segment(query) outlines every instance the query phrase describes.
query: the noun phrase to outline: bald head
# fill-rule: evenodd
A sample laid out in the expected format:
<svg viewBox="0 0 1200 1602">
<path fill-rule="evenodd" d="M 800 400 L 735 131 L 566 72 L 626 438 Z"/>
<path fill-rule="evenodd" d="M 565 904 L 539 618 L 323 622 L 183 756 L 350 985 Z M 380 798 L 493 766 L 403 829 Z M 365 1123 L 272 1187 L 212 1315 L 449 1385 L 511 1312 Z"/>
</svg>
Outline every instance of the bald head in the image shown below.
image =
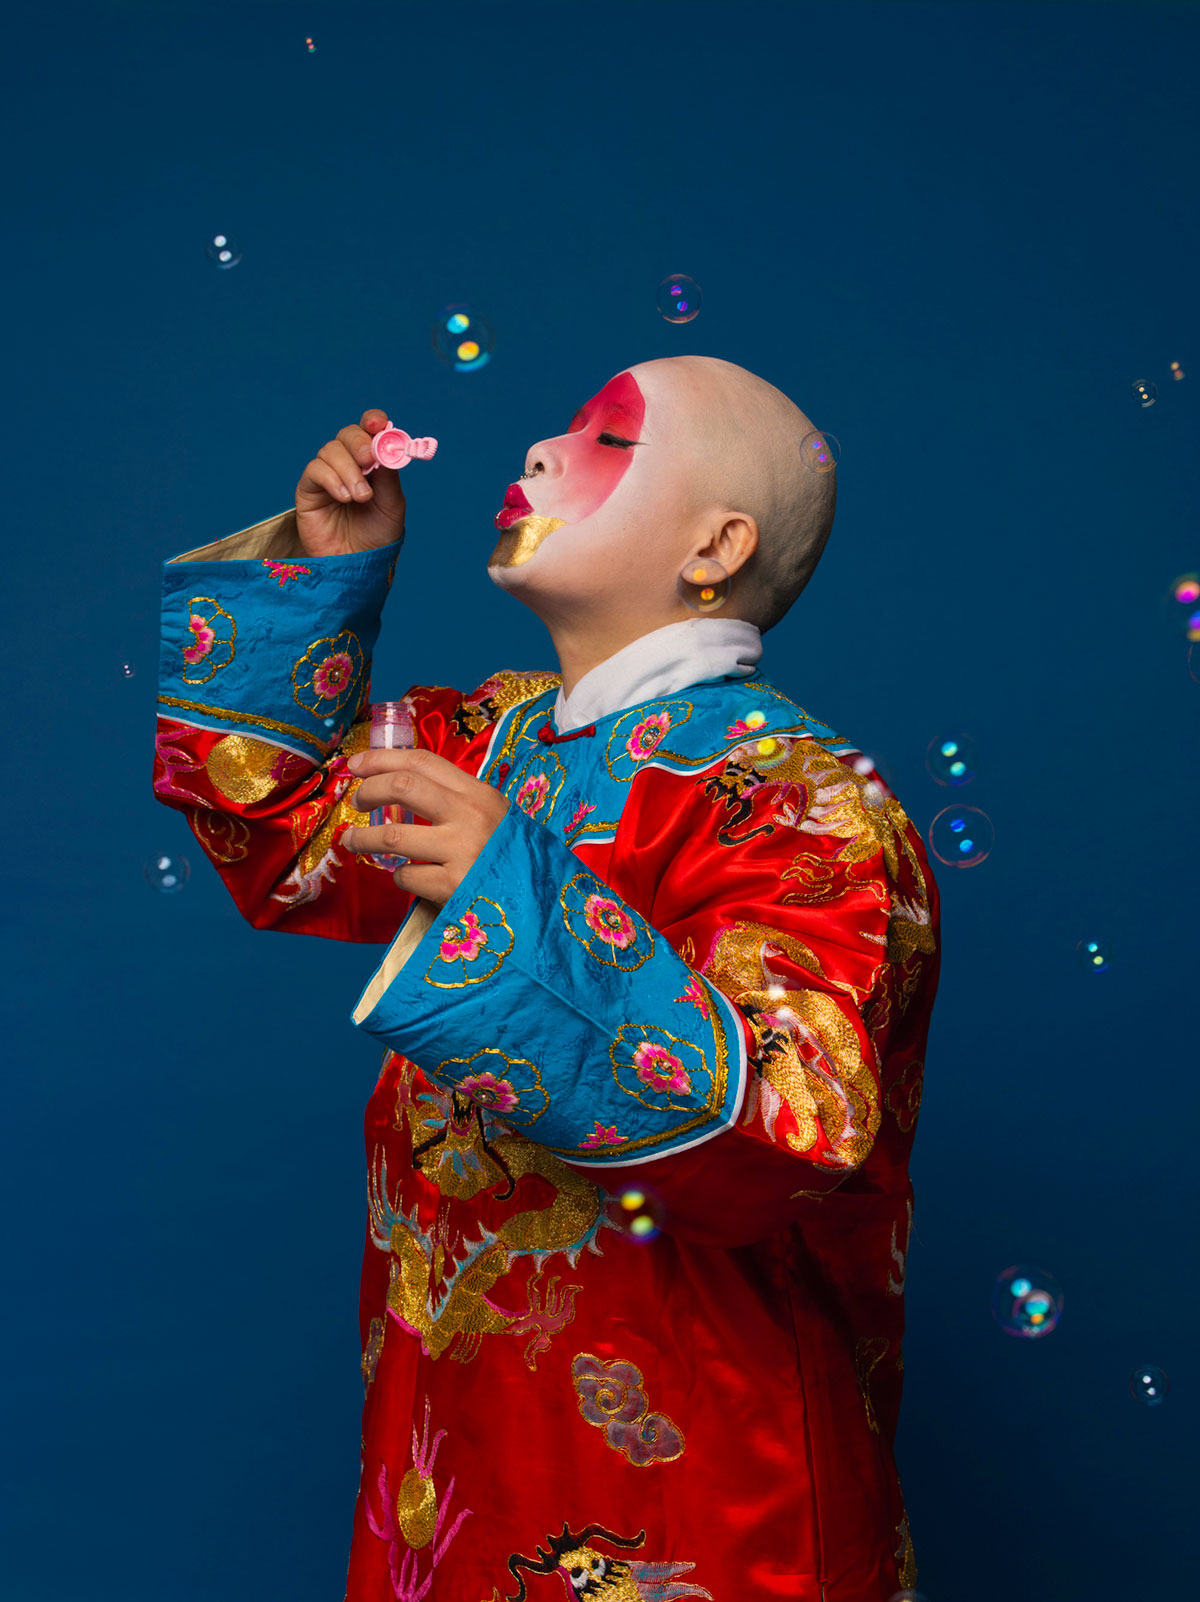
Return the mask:
<svg viewBox="0 0 1200 1602">
<path fill-rule="evenodd" d="M 657 431 L 669 427 L 672 446 L 692 457 L 690 481 L 695 509 L 714 504 L 753 517 L 759 531 L 759 546 L 736 577 L 737 612 L 765 631 L 781 619 L 813 573 L 832 527 L 836 498 L 836 472 L 817 473 L 805 464 L 799 445 L 815 426 L 785 394 L 744 368 L 717 358 L 689 355 L 649 361 L 629 368 L 654 410 Z"/>
</svg>

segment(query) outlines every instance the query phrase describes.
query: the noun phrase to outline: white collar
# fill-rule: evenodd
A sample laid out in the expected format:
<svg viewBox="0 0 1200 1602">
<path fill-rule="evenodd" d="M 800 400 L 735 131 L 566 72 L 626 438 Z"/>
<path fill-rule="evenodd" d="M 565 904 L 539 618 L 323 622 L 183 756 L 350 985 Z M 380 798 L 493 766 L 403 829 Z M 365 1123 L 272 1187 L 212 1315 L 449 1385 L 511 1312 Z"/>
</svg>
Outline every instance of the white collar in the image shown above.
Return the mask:
<svg viewBox="0 0 1200 1602">
<path fill-rule="evenodd" d="M 553 713 L 557 733 L 572 732 L 624 708 L 669 695 L 693 684 L 725 676 L 744 677 L 752 673 L 762 654 L 761 632 L 755 625 L 743 619 L 698 617 L 657 628 L 630 643 L 580 677 L 569 698 L 559 689 Z"/>
</svg>

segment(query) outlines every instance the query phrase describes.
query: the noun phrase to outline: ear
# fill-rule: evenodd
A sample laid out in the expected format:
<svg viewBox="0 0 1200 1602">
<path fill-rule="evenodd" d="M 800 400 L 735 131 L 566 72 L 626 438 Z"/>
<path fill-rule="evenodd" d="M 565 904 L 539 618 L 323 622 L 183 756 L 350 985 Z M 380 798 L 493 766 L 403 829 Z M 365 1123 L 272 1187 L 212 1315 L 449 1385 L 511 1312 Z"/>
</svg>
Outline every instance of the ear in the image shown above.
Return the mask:
<svg viewBox="0 0 1200 1602">
<path fill-rule="evenodd" d="M 759 541 L 759 530 L 756 520 L 747 513 L 725 514 L 721 523 L 704 551 L 698 554 L 714 557 L 731 576 L 748 561 L 758 547 Z"/>
</svg>

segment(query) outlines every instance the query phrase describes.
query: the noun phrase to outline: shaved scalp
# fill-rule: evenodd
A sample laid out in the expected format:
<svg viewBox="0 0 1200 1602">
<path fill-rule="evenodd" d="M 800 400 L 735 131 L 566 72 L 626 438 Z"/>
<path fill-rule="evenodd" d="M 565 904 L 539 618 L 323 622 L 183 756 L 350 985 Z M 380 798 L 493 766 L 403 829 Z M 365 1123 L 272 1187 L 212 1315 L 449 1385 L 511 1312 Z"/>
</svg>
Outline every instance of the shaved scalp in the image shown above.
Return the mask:
<svg viewBox="0 0 1200 1602">
<path fill-rule="evenodd" d="M 671 445 L 694 455 L 695 509 L 714 504 L 754 517 L 759 529 L 759 546 L 736 577 L 738 611 L 765 632 L 782 618 L 813 574 L 832 527 L 836 500 L 836 470 L 818 474 L 805 464 L 799 446 L 815 426 L 785 394 L 748 370 L 718 358 L 689 355 L 644 362 L 630 369 L 647 390 L 663 397 L 673 433 Z"/>
</svg>

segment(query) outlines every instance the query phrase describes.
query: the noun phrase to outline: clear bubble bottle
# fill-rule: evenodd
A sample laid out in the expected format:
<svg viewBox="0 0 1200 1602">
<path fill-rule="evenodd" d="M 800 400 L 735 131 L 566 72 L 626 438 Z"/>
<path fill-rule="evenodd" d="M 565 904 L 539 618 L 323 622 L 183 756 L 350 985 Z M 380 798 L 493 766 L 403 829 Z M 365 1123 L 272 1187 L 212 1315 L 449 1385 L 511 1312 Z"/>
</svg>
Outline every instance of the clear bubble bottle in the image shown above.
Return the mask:
<svg viewBox="0 0 1200 1602">
<path fill-rule="evenodd" d="M 370 749 L 412 748 L 414 742 L 411 710 L 405 702 L 384 702 L 371 704 Z M 386 805 L 372 809 L 369 816 L 370 826 L 375 827 L 388 823 L 412 824 L 413 820 L 412 812 L 397 805 Z M 409 860 L 405 856 L 374 853 L 373 858 L 380 866 L 392 871 Z"/>
</svg>

